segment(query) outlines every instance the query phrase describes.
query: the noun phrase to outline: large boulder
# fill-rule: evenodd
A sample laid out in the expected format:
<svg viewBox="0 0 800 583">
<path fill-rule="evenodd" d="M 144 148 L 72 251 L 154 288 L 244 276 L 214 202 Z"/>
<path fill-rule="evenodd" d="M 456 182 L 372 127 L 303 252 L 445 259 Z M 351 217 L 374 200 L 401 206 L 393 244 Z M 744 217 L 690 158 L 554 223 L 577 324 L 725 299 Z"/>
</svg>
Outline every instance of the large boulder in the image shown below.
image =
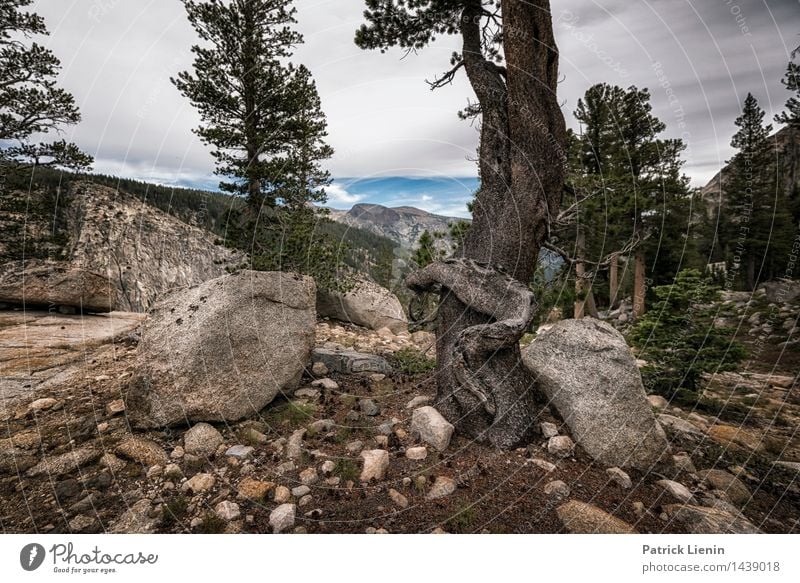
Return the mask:
<svg viewBox="0 0 800 583">
<path fill-rule="evenodd" d="M 113 311 L 117 302 L 117 289 L 107 277 L 79 268 L 53 262 L 27 261 L 15 261 L 0 266 L 0 303 L 23 305 L 29 307 L 42 307 L 71 308 L 75 311 L 106 313 Z"/>
<path fill-rule="evenodd" d="M 573 436 L 586 452 L 596 460 L 610 467 L 630 467 L 647 470 L 660 461 L 669 448 L 665 433 L 656 420 L 646 397 L 638 367 L 622 335 L 610 325 L 592 318 L 571 319 L 559 322 L 546 332 L 539 335 L 523 352 L 524 363 L 537 378 L 539 386 L 570 428 Z"/>
<path fill-rule="evenodd" d="M 351 323 L 374 330 L 378 330 L 385 327 L 395 333 L 406 331 L 408 326 L 406 315 L 398 298 L 388 290 L 372 282 L 359 280 L 353 289 L 345 293 L 327 290 L 319 290 L 317 297 L 317 311 L 320 316 Z"/>
<path fill-rule="evenodd" d="M 283 391 L 295 388 L 310 357 L 315 331 L 315 285 L 312 278 L 285 273 L 244 271 L 235 275 L 224 276 L 170 295 L 156 305 L 144 327 L 137 355 L 137 371 L 128 386 L 126 397 L 127 409 L 132 423 L 139 427 L 158 427 L 202 421 L 233 421 L 255 414 Z"/>
</svg>

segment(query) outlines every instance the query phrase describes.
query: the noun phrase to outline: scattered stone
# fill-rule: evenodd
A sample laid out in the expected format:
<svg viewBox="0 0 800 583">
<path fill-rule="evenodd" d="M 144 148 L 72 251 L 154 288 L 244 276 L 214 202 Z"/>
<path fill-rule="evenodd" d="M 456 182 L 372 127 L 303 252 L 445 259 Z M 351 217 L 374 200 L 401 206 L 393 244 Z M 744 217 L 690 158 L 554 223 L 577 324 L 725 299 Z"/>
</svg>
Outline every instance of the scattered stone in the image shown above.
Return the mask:
<svg viewBox="0 0 800 583">
<path fill-rule="evenodd" d="M 269 525 L 273 528 L 273 533 L 277 534 L 285 531 L 295 526 L 296 506 L 293 504 L 282 504 L 271 512 L 269 519 Z"/>
<path fill-rule="evenodd" d="M 184 434 L 184 451 L 189 454 L 207 458 L 212 457 L 220 446 L 224 443 L 223 437 L 217 429 L 206 423 L 197 423 Z"/>
<path fill-rule="evenodd" d="M 146 477 L 151 480 L 155 479 L 159 477 L 163 474 L 163 470 L 162 466 L 158 465 L 154 465 L 149 468 L 146 474 Z"/>
<path fill-rule="evenodd" d="M 416 396 L 408 402 L 405 406 L 406 409 L 414 409 L 426 405 L 430 403 L 432 399 L 428 396 Z"/>
<path fill-rule="evenodd" d="M 262 445 L 266 443 L 269 439 L 265 434 L 253 428 L 248 427 L 244 429 L 241 433 L 241 437 L 242 441 L 246 443 Z"/>
<path fill-rule="evenodd" d="M 530 462 L 543 470 L 548 473 L 555 471 L 558 467 L 556 465 L 546 460 L 539 458 L 531 458 Z"/>
<path fill-rule="evenodd" d="M 408 459 L 413 460 L 423 460 L 427 458 L 428 452 L 426 447 L 422 446 L 418 447 L 412 447 L 407 449 L 405 454 Z"/>
<path fill-rule="evenodd" d="M 364 446 L 363 442 L 359 440 L 348 443 L 346 446 L 346 451 L 352 455 L 355 455 L 359 453 L 363 450 Z"/>
<path fill-rule="evenodd" d="M 276 487 L 275 489 L 273 498 L 276 503 L 281 504 L 289 502 L 292 499 L 291 492 L 287 487 L 281 485 Z"/>
<path fill-rule="evenodd" d="M 360 455 L 365 460 L 360 478 L 361 481 L 366 482 L 372 479 L 382 480 L 389 465 L 389 453 L 385 450 L 376 449 L 374 450 L 362 451 Z"/>
<path fill-rule="evenodd" d="M 318 377 L 323 377 L 329 374 L 329 371 L 327 367 L 324 362 L 318 361 L 313 363 L 311 372 L 313 376 Z"/>
<path fill-rule="evenodd" d="M 303 447 L 303 440 L 306 434 L 306 429 L 300 429 L 293 432 L 286 444 L 285 454 L 288 459 L 293 460 L 298 458 L 302 455 Z"/>
<path fill-rule="evenodd" d="M 322 348 L 318 348 L 313 351 L 313 358 L 324 363 L 330 371 L 337 372 L 343 374 L 372 373 L 391 374 L 391 368 L 386 360 L 382 357 L 371 354 L 345 350 L 341 351 Z"/>
<path fill-rule="evenodd" d="M 306 495 L 307 495 L 311 492 L 311 488 L 307 485 L 303 485 L 295 487 L 291 490 L 292 496 L 297 498 L 301 498 Z"/>
<path fill-rule="evenodd" d="M 241 512 L 238 504 L 228 501 L 221 501 L 215 508 L 215 513 L 222 519 L 228 521 L 232 521 L 240 518 Z"/>
<path fill-rule="evenodd" d="M 624 489 L 630 489 L 632 486 L 632 481 L 629 475 L 625 472 L 619 468 L 610 468 L 605 471 L 611 480 Z"/>
<path fill-rule="evenodd" d="M 665 409 L 669 406 L 669 402 L 662 396 L 658 395 L 648 395 L 647 399 L 651 407 L 660 411 Z"/>
<path fill-rule="evenodd" d="M 547 439 L 557 436 L 559 432 L 558 430 L 558 426 L 553 423 L 547 422 L 542 422 L 540 425 L 543 436 Z"/>
<path fill-rule="evenodd" d="M 174 460 L 180 460 L 184 458 L 185 452 L 184 448 L 181 446 L 176 446 L 170 454 L 170 458 Z"/>
<path fill-rule="evenodd" d="M 296 398 L 302 399 L 317 400 L 320 398 L 321 394 L 320 390 L 313 388 L 302 388 L 295 391 L 294 396 Z"/>
<path fill-rule="evenodd" d="M 665 506 L 665 511 L 670 518 L 686 525 L 692 534 L 761 534 L 760 530 L 743 516 L 739 513 L 735 514 L 718 508 L 674 504 Z"/>
<path fill-rule="evenodd" d="M 264 500 L 267 495 L 276 485 L 272 482 L 262 481 L 247 477 L 238 484 L 238 494 L 239 498 L 250 500 L 257 502 Z"/>
<path fill-rule="evenodd" d="M 57 456 L 46 458 L 34 466 L 27 470 L 26 475 L 30 477 L 45 475 L 52 477 L 56 477 L 70 473 L 98 459 L 102 454 L 102 450 L 89 446 L 85 446 Z"/>
<path fill-rule="evenodd" d="M 235 445 L 226 450 L 225 455 L 227 457 L 231 457 L 238 460 L 242 461 L 251 458 L 255 450 L 252 446 L 239 445 Z"/>
<path fill-rule="evenodd" d="M 388 290 L 373 282 L 362 279 L 356 283 L 354 287 L 345 293 L 331 290 L 319 290 L 317 296 L 317 313 L 322 317 L 326 317 L 344 322 L 348 322 L 374 330 L 380 331 L 384 328 L 391 335 L 407 331 L 408 325 L 404 310 L 398 298 Z"/>
<path fill-rule="evenodd" d="M 704 436 L 704 432 L 688 421 L 675 416 L 662 413 L 657 418 L 658 422 L 665 428 L 669 429 L 679 434 L 693 438 L 699 438 Z"/>
<path fill-rule="evenodd" d="M 214 487 L 216 480 L 213 475 L 206 473 L 200 473 L 195 475 L 184 483 L 181 488 L 182 491 L 191 492 L 195 494 L 205 493 Z"/>
<path fill-rule="evenodd" d="M 751 498 L 750 492 L 746 485 L 740 480 L 728 472 L 723 470 L 715 469 L 711 469 L 698 472 L 701 480 L 716 489 L 723 491 L 734 504 L 743 505 L 747 503 Z"/>
<path fill-rule="evenodd" d="M 299 473 L 299 479 L 301 483 L 307 486 L 316 483 L 319 479 L 318 473 L 315 468 L 308 468 Z"/>
<path fill-rule="evenodd" d="M 59 401 L 53 398 L 42 398 L 32 402 L 28 407 L 28 411 L 31 413 L 37 413 L 45 411 L 52 409 L 59 404 Z"/>
<path fill-rule="evenodd" d="M 693 501 L 694 497 L 687 487 L 679 483 L 672 480 L 663 479 L 656 482 L 656 485 L 659 486 L 672 496 L 682 502 L 688 502 Z"/>
<path fill-rule="evenodd" d="M 110 402 L 106 407 L 106 415 L 113 416 L 111 415 L 116 415 L 125 411 L 125 402 L 121 399 L 117 399 Z"/>
<path fill-rule="evenodd" d="M 453 425 L 448 422 L 436 409 L 430 406 L 426 406 L 415 410 L 412 415 L 411 428 L 411 432 L 440 452 L 444 451 L 448 446 L 454 430 Z"/>
<path fill-rule="evenodd" d="M 401 493 L 394 489 L 389 489 L 389 496 L 395 505 L 402 509 L 409 507 L 409 502 L 407 498 Z"/>
<path fill-rule="evenodd" d="M 564 482 L 560 480 L 552 481 L 545 485 L 544 489 L 544 493 L 548 496 L 552 496 L 558 498 L 568 498 L 571 492 L 569 486 Z"/>
<path fill-rule="evenodd" d="M 389 443 L 389 439 L 387 435 L 378 435 L 375 437 L 375 441 L 379 448 L 388 448 Z"/>
<path fill-rule="evenodd" d="M 258 413 L 278 395 L 295 389 L 309 359 L 315 336 L 315 284 L 312 278 L 291 273 L 242 270 L 197 285 L 176 290 L 167 295 L 152 308 L 144 325 L 137 351 L 136 371 L 127 388 L 126 403 L 130 420 L 135 427 L 151 428 L 169 426 L 189 421 L 235 421 Z"/>
<path fill-rule="evenodd" d="M 574 448 L 574 443 L 569 436 L 557 436 L 559 435 L 549 438 L 547 448 L 549 453 L 560 458 L 565 458 L 572 455 Z"/>
<path fill-rule="evenodd" d="M 336 391 L 339 389 L 339 385 L 333 380 L 329 378 L 323 378 L 312 382 L 312 387 L 318 387 L 327 391 Z"/>
<path fill-rule="evenodd" d="M 451 478 L 443 476 L 438 476 L 433 485 L 427 494 L 425 499 L 433 500 L 448 496 L 456 491 L 456 482 Z"/>
<path fill-rule="evenodd" d="M 334 428 L 336 424 L 333 419 L 324 419 L 322 420 L 318 420 L 314 422 L 309 425 L 308 430 L 314 433 L 320 433 L 330 431 Z"/>
<path fill-rule="evenodd" d="M 332 474 L 336 467 L 336 463 L 331 460 L 326 460 L 322 465 L 320 469 L 323 474 L 328 475 Z"/>
<path fill-rule="evenodd" d="M 567 531 L 574 534 L 636 534 L 635 529 L 627 523 L 590 504 L 574 500 L 570 500 L 557 508 L 556 513 Z"/>
<path fill-rule="evenodd" d="M 538 384 L 569 427 L 578 444 L 594 459 L 610 467 L 631 467 L 648 471 L 670 448 L 664 432 L 656 421 L 651 407 L 646 397 L 639 370 L 629 348 L 620 332 L 607 323 L 591 318 L 561 320 L 545 333 L 539 333 L 531 344 L 523 350 L 523 361 L 536 377 Z"/>
<path fill-rule="evenodd" d="M 309 494 L 305 495 L 299 499 L 297 506 L 300 508 L 302 508 L 309 505 L 313 502 L 313 497 Z"/>
<path fill-rule="evenodd" d="M 83 533 L 88 531 L 94 527 L 96 523 L 94 518 L 79 514 L 71 519 L 68 524 L 71 532 L 76 533 Z"/>
<path fill-rule="evenodd" d="M 359 403 L 360 408 L 362 413 L 367 416 L 377 416 L 380 412 L 380 408 L 374 400 L 370 399 L 362 399 Z"/>
<path fill-rule="evenodd" d="M 163 448 L 158 444 L 151 440 L 139 437 L 130 437 L 121 442 L 116 448 L 116 453 L 121 456 L 146 466 L 159 465 L 166 465 L 169 459 Z"/>
<path fill-rule="evenodd" d="M 642 517 L 645 515 L 646 511 L 644 503 L 640 501 L 634 501 L 632 505 L 634 512 L 638 517 Z"/>
</svg>

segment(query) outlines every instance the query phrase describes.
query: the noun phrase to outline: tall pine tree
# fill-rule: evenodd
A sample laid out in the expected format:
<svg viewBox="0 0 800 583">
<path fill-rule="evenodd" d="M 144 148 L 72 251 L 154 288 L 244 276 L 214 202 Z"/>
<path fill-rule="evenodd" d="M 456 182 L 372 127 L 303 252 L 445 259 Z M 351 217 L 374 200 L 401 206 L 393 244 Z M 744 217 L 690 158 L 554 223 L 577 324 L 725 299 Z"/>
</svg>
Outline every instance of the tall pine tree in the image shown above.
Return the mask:
<svg viewBox="0 0 800 583">
<path fill-rule="evenodd" d="M 800 224 L 800 177 L 797 172 L 800 161 L 800 63 L 795 63 L 800 47 L 792 53 L 792 60 L 788 63 L 786 73 L 782 81 L 783 86 L 792 94 L 785 103 L 785 111 L 775 115 L 775 121 L 786 125 L 788 130 L 788 138 L 782 153 L 782 167 L 784 178 L 783 183 L 788 195 L 792 212 L 792 218 L 795 225 Z"/>
<path fill-rule="evenodd" d="M 233 230 L 235 243 L 250 252 L 254 268 L 300 271 L 316 276 L 320 285 L 328 287 L 339 280 L 336 272 L 341 265 L 335 242 L 316 227 L 321 213 L 310 205 L 326 201 L 325 188 L 332 180 L 321 164 L 334 153 L 325 142 L 327 125 L 316 86 L 307 67 L 286 62 L 303 38 L 292 27 L 296 22 L 290 0 L 183 0 L 189 20 L 204 44 L 193 46 L 194 70 L 181 72 L 172 82 L 199 111 L 203 123 L 195 131 L 213 150 L 217 174 L 227 179 L 220 184 L 221 189 L 246 198 L 248 204 L 238 229 Z"/>
</svg>

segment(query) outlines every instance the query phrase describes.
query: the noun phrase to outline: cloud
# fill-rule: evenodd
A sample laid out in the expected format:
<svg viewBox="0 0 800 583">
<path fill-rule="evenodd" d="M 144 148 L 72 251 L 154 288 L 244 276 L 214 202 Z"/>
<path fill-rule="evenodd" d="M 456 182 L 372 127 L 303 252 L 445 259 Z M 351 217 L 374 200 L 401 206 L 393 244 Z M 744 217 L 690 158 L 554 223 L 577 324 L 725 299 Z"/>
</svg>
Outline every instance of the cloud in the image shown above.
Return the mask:
<svg viewBox="0 0 800 583">
<path fill-rule="evenodd" d="M 363 195 L 352 194 L 347 191 L 345 187 L 338 183 L 334 182 L 325 189 L 328 199 L 326 204 L 334 208 L 349 208 L 363 199 Z"/>
</svg>

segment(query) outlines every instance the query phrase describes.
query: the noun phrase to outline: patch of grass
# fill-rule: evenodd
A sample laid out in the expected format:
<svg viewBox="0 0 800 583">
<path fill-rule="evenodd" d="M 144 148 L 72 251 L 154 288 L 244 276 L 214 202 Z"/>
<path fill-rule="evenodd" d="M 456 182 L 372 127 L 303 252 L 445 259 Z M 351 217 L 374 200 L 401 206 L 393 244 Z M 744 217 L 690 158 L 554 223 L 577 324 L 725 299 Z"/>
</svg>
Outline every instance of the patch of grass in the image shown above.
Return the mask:
<svg viewBox="0 0 800 583">
<path fill-rule="evenodd" d="M 201 534 L 219 534 L 225 531 L 227 524 L 225 520 L 213 513 L 209 512 L 204 517 L 202 522 L 196 531 Z"/>
<path fill-rule="evenodd" d="M 427 358 L 422 352 L 414 348 L 406 347 L 394 353 L 392 360 L 395 367 L 399 372 L 410 375 L 425 374 L 431 372 L 435 369 L 436 364 L 435 360 Z"/>
<path fill-rule="evenodd" d="M 353 432 L 353 428 L 349 426 L 343 425 L 338 428 L 334 439 L 335 443 L 344 443 L 350 440 L 352 436 Z"/>
<path fill-rule="evenodd" d="M 265 413 L 266 420 L 269 426 L 273 428 L 277 426 L 288 425 L 295 427 L 308 423 L 313 417 L 317 408 L 314 404 L 290 401 L 271 408 Z"/>
<path fill-rule="evenodd" d="M 360 474 L 359 464 L 353 459 L 349 458 L 342 458 L 337 461 L 333 473 L 334 475 L 339 477 L 342 481 L 357 480 Z"/>
<path fill-rule="evenodd" d="M 448 530 L 454 533 L 468 533 L 473 531 L 477 516 L 473 506 L 466 504 L 457 513 L 449 518 L 445 523 L 448 526 Z"/>
</svg>

